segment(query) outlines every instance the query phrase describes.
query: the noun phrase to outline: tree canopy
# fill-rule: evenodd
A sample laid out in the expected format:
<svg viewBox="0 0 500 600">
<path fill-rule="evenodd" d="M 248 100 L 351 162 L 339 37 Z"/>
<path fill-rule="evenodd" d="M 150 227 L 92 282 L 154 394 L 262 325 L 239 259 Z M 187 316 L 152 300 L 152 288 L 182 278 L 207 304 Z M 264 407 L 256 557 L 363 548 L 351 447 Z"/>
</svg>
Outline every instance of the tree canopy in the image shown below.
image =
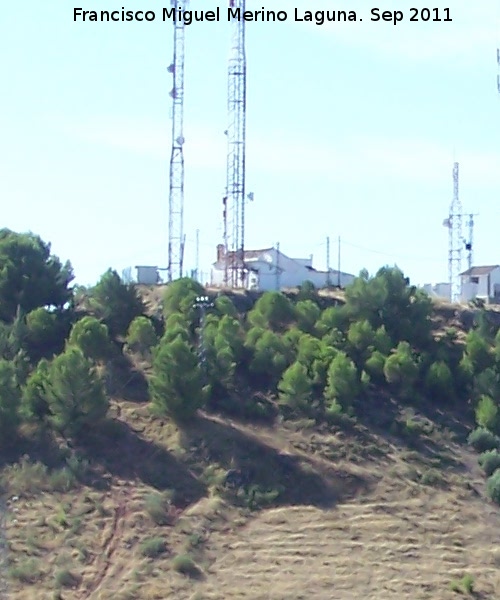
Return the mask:
<svg viewBox="0 0 500 600">
<path fill-rule="evenodd" d="M 63 265 L 57 256 L 51 255 L 51 246 L 43 241 L 39 236 L 31 233 L 16 233 L 8 229 L 1 229 L 0 234 L 0 319 L 6 322 L 11 322 L 16 316 L 19 307 L 24 314 L 40 307 L 63 307 L 71 298 L 71 291 L 69 287 L 74 278 L 71 265 L 68 261 Z"/>
</svg>

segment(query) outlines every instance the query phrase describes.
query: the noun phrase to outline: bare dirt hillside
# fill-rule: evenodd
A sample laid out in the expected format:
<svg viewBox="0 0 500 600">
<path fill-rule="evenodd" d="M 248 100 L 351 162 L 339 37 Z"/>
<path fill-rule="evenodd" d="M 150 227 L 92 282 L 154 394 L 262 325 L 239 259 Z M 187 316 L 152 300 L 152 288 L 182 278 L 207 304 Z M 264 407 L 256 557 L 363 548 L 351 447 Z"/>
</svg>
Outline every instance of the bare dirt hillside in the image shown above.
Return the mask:
<svg viewBox="0 0 500 600">
<path fill-rule="evenodd" d="M 306 423 L 284 424 L 271 428 L 238 423 L 217 416 L 203 415 L 184 432 L 151 417 L 146 406 L 122 400 L 114 403 L 111 417 L 104 430 L 95 432 L 87 482 L 66 487 L 62 474 L 47 475 L 26 457 L 17 468 L 3 471 L 10 488 L 5 527 L 8 544 L 2 572 L 9 599 L 176 599 L 329 600 L 408 598 L 414 600 L 455 598 L 463 576 L 470 575 L 476 599 L 500 597 L 500 512 L 484 495 L 484 478 L 477 466 L 477 456 L 460 442 L 465 431 L 441 415 L 399 414 L 398 435 L 392 436 L 377 428 L 374 417 L 366 415 L 366 424 L 313 430 Z M 251 467 L 252 483 L 258 486 L 257 505 L 246 492 L 227 490 L 221 483 L 228 468 Z M 33 461 L 41 448 L 26 448 Z M 389 407 L 380 405 L 381 414 L 388 414 Z"/>
</svg>

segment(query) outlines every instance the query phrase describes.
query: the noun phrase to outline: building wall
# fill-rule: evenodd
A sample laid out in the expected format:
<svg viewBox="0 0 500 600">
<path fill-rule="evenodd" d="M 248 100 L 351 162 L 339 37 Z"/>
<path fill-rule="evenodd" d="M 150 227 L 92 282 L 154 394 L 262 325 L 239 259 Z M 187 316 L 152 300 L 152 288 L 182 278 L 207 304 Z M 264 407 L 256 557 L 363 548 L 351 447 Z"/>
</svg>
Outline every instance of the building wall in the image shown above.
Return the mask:
<svg viewBox="0 0 500 600">
<path fill-rule="evenodd" d="M 301 285 L 306 281 L 311 281 L 318 289 L 327 286 L 328 277 L 326 272 L 312 271 L 306 267 L 311 265 L 311 259 L 292 259 L 274 249 L 270 249 L 257 258 L 247 260 L 247 265 L 258 271 L 257 276 L 253 275 L 249 279 L 256 281 L 256 289 L 263 291 L 269 291 L 286 288 L 293 288 Z M 217 286 L 223 285 L 224 279 L 224 270 L 213 268 L 211 278 L 212 285 Z M 341 273 L 340 282 L 342 287 L 349 285 L 354 279 L 353 275 Z M 331 271 L 330 280 L 332 285 L 338 285 L 338 272 Z M 249 286 L 255 288 L 255 284 L 250 281 Z M 281 271 L 278 278 L 278 269 Z"/>
<path fill-rule="evenodd" d="M 150 285 L 156 285 L 159 281 L 159 275 L 158 268 L 153 266 L 136 266 L 137 276 L 137 281 L 139 284 Z"/>
<path fill-rule="evenodd" d="M 438 283 L 436 284 L 424 284 L 422 287 L 423 290 L 432 297 L 435 298 L 445 299 L 449 300 L 451 296 L 451 289 L 449 283 Z"/>
<path fill-rule="evenodd" d="M 490 298 L 494 298 L 496 302 L 500 300 L 500 268 L 497 268 L 491 272 L 490 277 Z"/>
<path fill-rule="evenodd" d="M 461 281 L 461 301 L 469 301 L 475 298 L 480 297 L 489 299 L 493 298 L 500 288 L 500 268 L 496 268 L 487 274 L 478 275 L 478 283 L 474 283 L 470 282 L 471 276 L 462 276 Z"/>
</svg>

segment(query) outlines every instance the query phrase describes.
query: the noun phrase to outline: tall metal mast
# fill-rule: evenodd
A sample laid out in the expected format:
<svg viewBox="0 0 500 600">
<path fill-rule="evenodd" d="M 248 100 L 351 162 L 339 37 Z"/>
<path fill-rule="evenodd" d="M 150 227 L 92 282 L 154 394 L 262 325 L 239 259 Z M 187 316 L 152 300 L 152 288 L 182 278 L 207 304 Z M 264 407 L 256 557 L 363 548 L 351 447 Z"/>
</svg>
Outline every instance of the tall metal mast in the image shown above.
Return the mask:
<svg viewBox="0 0 500 600">
<path fill-rule="evenodd" d="M 500 94 L 500 49 L 497 48 L 497 61 L 499 72 L 499 74 L 497 74 L 497 89 Z"/>
<path fill-rule="evenodd" d="M 230 256 L 229 275 L 230 279 L 227 283 L 234 287 L 244 286 L 245 282 L 244 254 L 245 248 L 245 161 L 246 139 L 246 64 L 245 41 L 245 22 L 242 16 L 245 10 L 245 0 L 229 0 L 229 6 L 235 12 L 231 19 L 232 30 L 232 38 L 228 69 L 228 128 L 226 132 L 228 145 L 227 162 L 227 183 L 226 196 L 227 200 L 228 234 L 230 248 L 226 248 L 226 256 Z"/>
<path fill-rule="evenodd" d="M 184 201 L 184 164 L 183 147 L 184 143 L 183 128 L 184 93 L 184 52 L 185 30 L 184 20 L 175 18 L 173 22 L 174 30 L 174 40 L 173 61 L 167 70 L 173 75 L 173 87 L 170 93 L 172 100 L 172 144 L 169 179 L 169 228 L 168 263 L 168 277 L 169 281 L 182 277 L 183 271 L 184 239 L 183 225 Z M 173 7 L 180 7 L 182 11 L 188 8 L 188 0 L 170 0 Z"/>
<path fill-rule="evenodd" d="M 462 250 L 464 241 L 462 234 L 462 207 L 459 195 L 459 163 L 455 162 L 453 168 L 453 196 L 450 208 L 448 221 L 449 233 L 449 243 L 448 262 L 449 270 L 450 298 L 452 302 L 457 302 L 460 298 L 460 277 L 462 257 Z"/>
</svg>

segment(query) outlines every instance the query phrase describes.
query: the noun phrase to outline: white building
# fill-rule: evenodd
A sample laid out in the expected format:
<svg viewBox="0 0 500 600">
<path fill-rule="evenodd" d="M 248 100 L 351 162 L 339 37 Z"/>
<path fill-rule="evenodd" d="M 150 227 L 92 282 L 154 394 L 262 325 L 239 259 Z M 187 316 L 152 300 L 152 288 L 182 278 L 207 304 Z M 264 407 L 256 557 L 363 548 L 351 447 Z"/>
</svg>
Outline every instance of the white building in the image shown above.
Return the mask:
<svg viewBox="0 0 500 600">
<path fill-rule="evenodd" d="M 466 302 L 476 298 L 486 300 L 486 302 L 500 302 L 500 265 L 494 265 L 490 266 L 483 266 L 473 267 L 460 274 L 461 282 L 461 301 Z"/>
<path fill-rule="evenodd" d="M 433 298 L 449 300 L 451 296 L 451 287 L 449 283 L 437 283 L 435 284 L 425 284 L 421 287 L 427 294 Z"/>
<path fill-rule="evenodd" d="M 344 288 L 355 279 L 354 275 L 336 271 L 331 269 L 329 274 L 325 271 L 318 271 L 312 265 L 312 255 L 308 258 L 290 258 L 275 248 L 268 248 L 257 250 L 246 250 L 244 254 L 245 288 L 266 291 L 297 287 L 308 281 L 312 282 L 316 288 L 322 288 L 327 286 L 329 281 L 331 285 Z M 213 264 L 211 272 L 211 285 L 216 287 L 224 285 L 227 269 L 229 282 L 231 279 L 231 270 L 237 268 L 241 271 L 242 262 L 235 258 L 235 253 L 231 252 L 225 257 L 223 245 L 218 245 L 217 250 L 217 261 Z"/>
</svg>

